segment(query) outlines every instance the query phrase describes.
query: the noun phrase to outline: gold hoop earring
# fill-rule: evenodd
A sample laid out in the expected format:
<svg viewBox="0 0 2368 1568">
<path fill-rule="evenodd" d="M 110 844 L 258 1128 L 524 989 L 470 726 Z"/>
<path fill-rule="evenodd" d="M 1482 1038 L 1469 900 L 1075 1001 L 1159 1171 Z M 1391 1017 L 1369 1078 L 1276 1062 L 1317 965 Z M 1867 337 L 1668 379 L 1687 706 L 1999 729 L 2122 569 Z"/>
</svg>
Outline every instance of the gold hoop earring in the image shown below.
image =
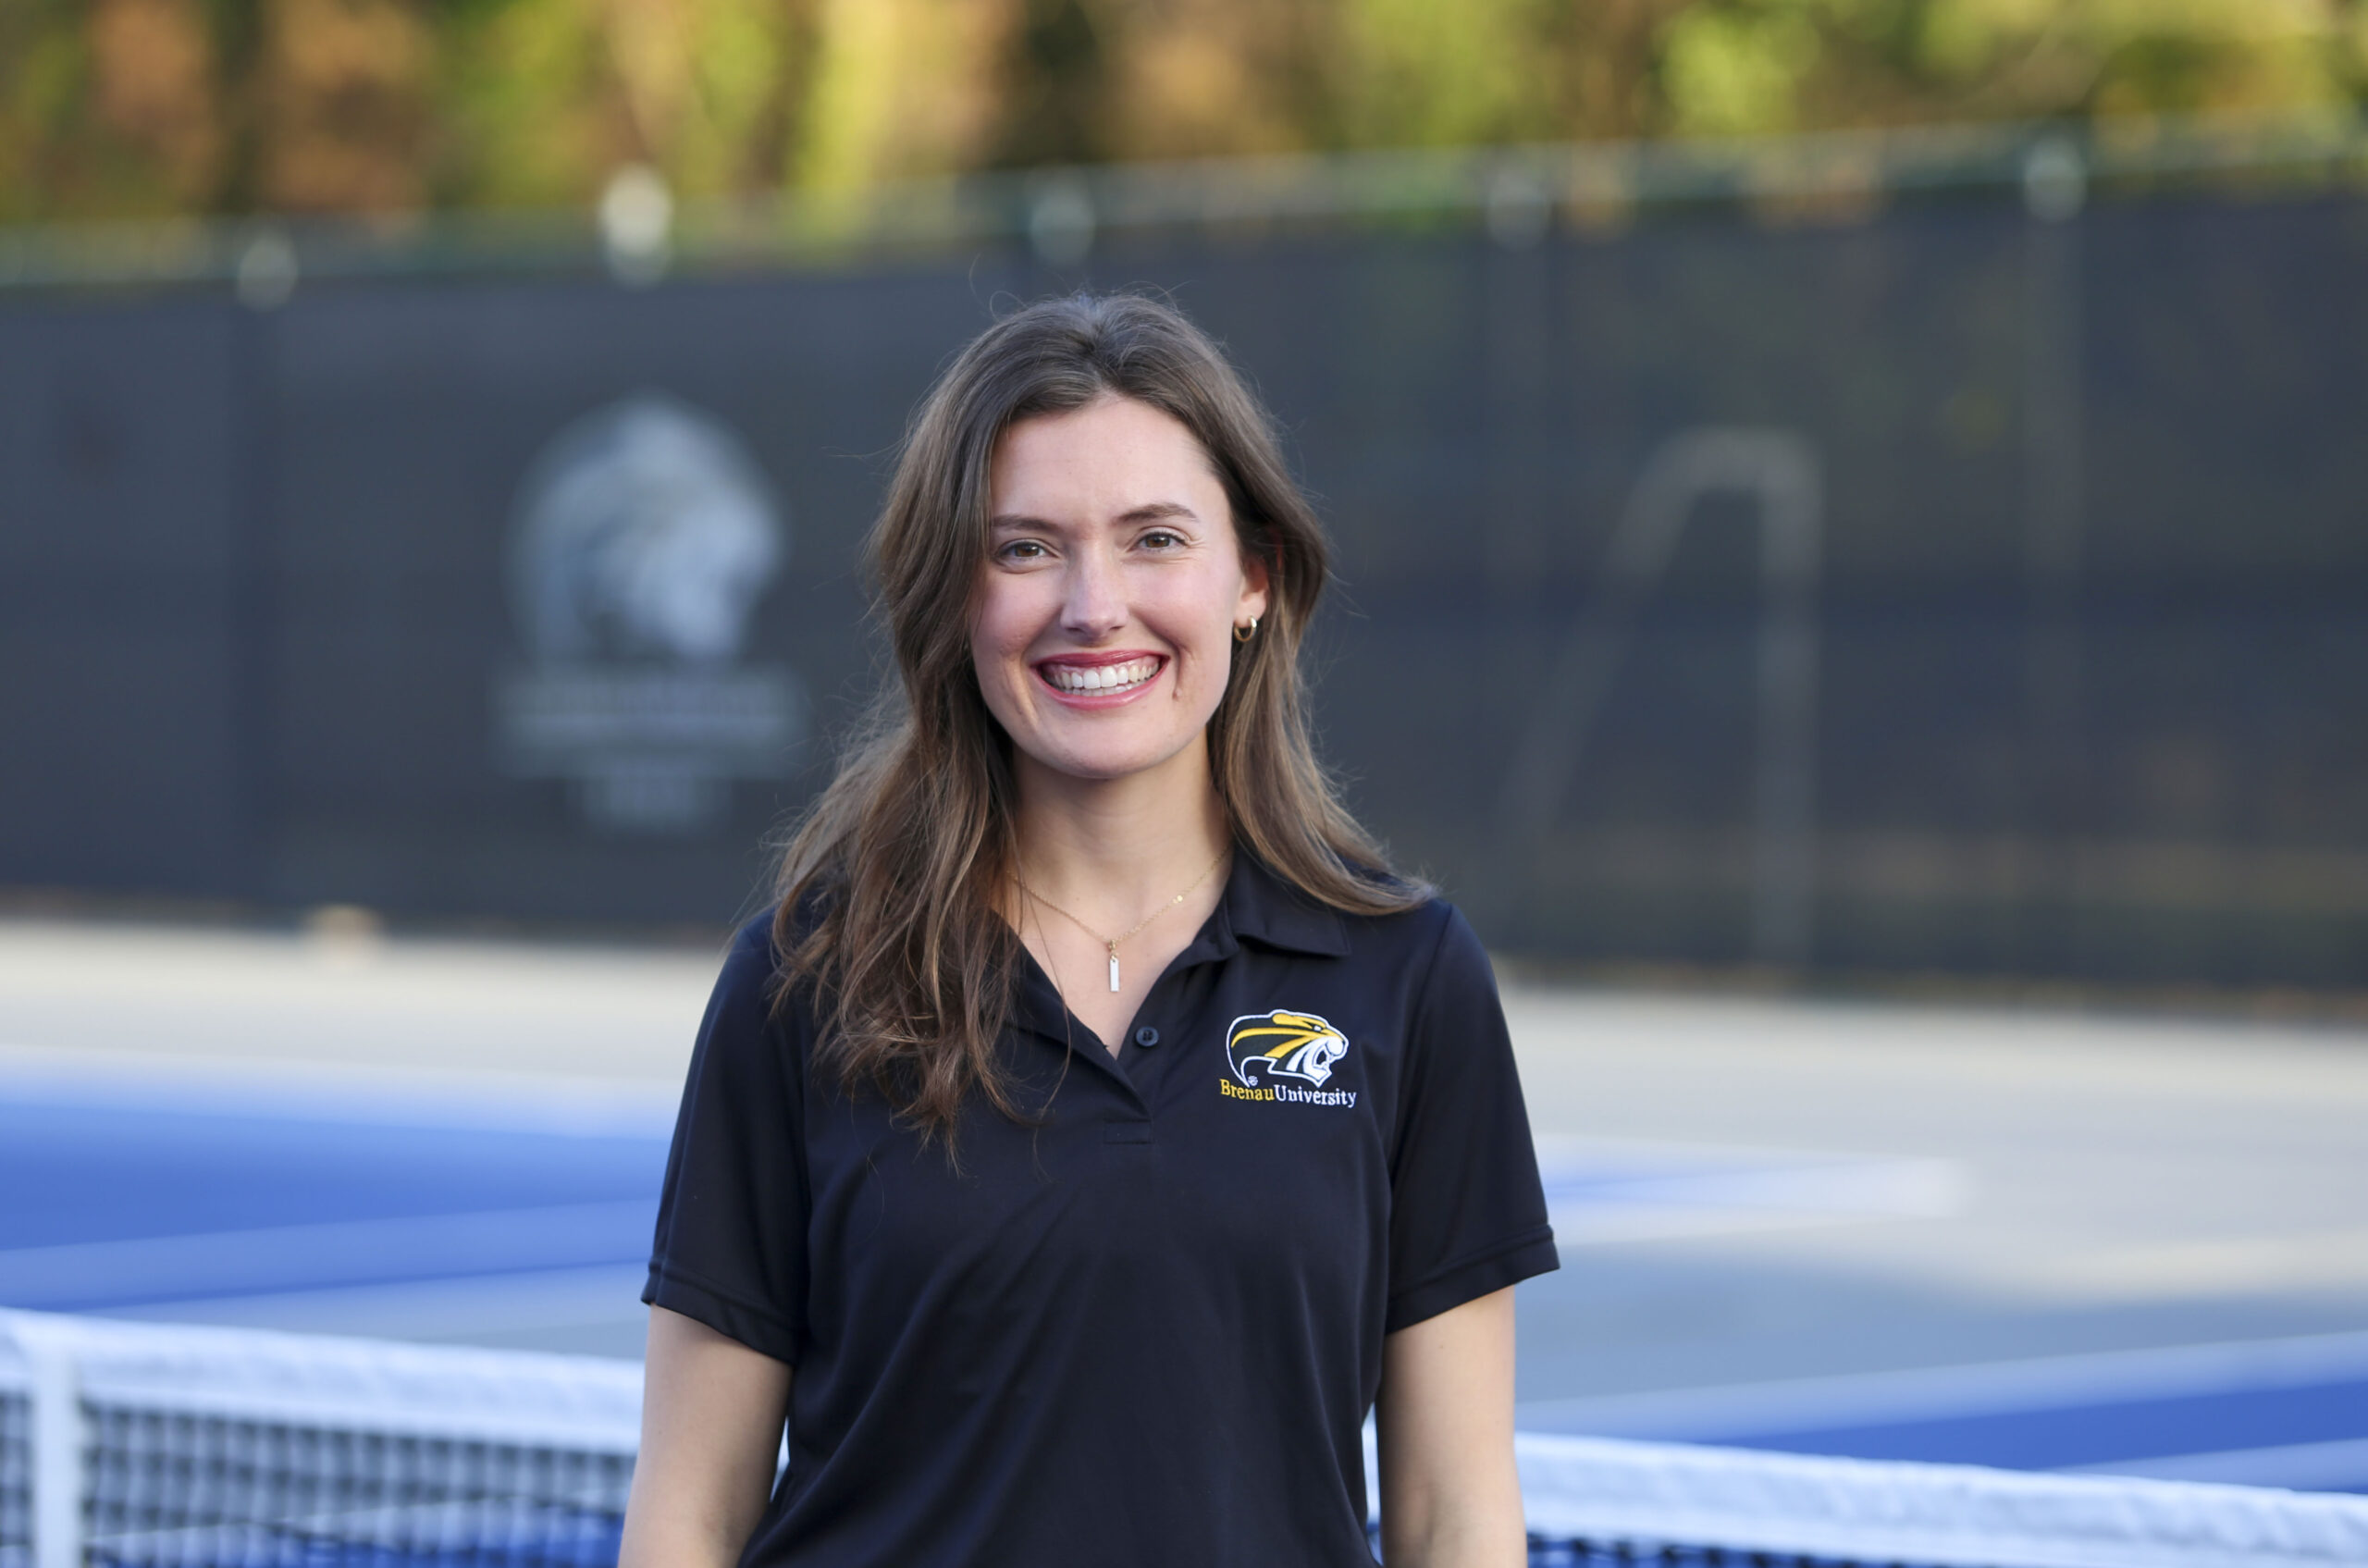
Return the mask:
<svg viewBox="0 0 2368 1568">
<path fill-rule="evenodd" d="M 1258 618 L 1252 617 L 1246 626 L 1238 625 L 1233 628 L 1233 638 L 1239 643 L 1248 643 L 1255 635 L 1259 623 Z"/>
</svg>

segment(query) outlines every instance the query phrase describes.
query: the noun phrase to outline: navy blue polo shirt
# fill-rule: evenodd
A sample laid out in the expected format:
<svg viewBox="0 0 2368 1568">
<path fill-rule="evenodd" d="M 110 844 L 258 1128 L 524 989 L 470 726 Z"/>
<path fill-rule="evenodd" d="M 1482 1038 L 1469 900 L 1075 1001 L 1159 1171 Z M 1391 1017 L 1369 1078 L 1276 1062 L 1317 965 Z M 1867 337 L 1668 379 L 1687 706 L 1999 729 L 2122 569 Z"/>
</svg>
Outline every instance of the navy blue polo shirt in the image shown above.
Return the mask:
<svg viewBox="0 0 2368 1568">
<path fill-rule="evenodd" d="M 778 960 L 765 916 L 738 933 L 701 1028 L 669 1164 L 646 1300 L 690 1316 L 794 1367 L 787 1423 L 790 1462 L 742 1561 L 779 1568 L 1337 1568 L 1369 1563 L 1361 1430 L 1380 1382 L 1384 1335 L 1557 1266 L 1515 1068 L 1486 956 L 1465 920 L 1443 901 L 1386 917 L 1348 916 L 1307 900 L 1243 852 L 1211 918 L 1153 987 L 1115 1059 L 1072 1018 L 1038 966 L 1026 961 L 1003 1052 L 1030 1126 L 980 1105 L 964 1113 L 957 1170 L 871 1094 L 849 1094 L 810 1066 L 816 1030 L 802 989 L 780 1013 L 767 1005 Z"/>
</svg>

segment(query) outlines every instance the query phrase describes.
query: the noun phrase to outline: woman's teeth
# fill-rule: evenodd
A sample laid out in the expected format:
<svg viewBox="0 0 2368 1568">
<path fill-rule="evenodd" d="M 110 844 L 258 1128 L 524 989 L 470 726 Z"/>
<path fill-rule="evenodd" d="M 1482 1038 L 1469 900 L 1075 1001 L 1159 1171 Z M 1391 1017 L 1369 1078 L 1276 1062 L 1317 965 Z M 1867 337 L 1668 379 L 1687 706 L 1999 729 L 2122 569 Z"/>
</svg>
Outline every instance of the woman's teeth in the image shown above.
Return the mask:
<svg viewBox="0 0 2368 1568">
<path fill-rule="evenodd" d="M 1048 682 L 1063 692 L 1079 694 L 1101 694 L 1128 689 L 1149 681 L 1157 673 L 1158 661 L 1153 659 L 1141 659 L 1118 664 L 1089 667 L 1052 664 L 1043 666 Z"/>
</svg>

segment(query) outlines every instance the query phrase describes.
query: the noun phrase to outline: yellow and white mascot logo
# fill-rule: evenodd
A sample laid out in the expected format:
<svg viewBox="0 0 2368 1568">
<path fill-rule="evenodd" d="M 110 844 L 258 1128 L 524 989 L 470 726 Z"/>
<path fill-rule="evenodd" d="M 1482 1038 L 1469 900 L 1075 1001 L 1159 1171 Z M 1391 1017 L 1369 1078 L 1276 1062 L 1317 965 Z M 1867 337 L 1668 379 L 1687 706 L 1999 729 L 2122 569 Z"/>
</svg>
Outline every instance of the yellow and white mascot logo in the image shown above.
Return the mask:
<svg viewBox="0 0 2368 1568">
<path fill-rule="evenodd" d="M 1263 1080 L 1280 1077 L 1297 1079 L 1320 1089 L 1333 1075 L 1335 1066 L 1347 1052 L 1350 1043 L 1326 1019 L 1313 1014 L 1280 1010 L 1236 1019 L 1227 1032 L 1227 1061 L 1234 1080 L 1246 1089 L 1264 1087 Z"/>
</svg>

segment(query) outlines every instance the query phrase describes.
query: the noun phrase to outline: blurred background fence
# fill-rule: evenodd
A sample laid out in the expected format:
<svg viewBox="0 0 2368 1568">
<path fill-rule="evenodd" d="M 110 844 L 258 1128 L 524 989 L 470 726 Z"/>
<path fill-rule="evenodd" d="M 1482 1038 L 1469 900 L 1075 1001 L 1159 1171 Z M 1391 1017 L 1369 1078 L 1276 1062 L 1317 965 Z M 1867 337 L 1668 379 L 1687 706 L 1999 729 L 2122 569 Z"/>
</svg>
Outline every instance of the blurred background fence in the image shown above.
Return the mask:
<svg viewBox="0 0 2368 1568">
<path fill-rule="evenodd" d="M 857 554 L 905 415 L 947 352 L 1008 303 L 1074 286 L 1160 288 L 1227 341 L 1275 407 L 1338 538 L 1339 583 L 1315 646 L 1323 738 L 1370 823 L 1466 904 L 1498 951 L 1539 959 L 2245 985 L 2355 986 L 2368 962 L 2368 136 L 2338 120 L 1844 134 L 1740 143 L 1362 154 L 1029 172 L 679 210 L 654 177 L 621 176 L 592 220 L 479 216 L 364 223 L 200 222 L 0 234 L 0 885 L 290 907 L 352 902 L 417 919 L 717 924 L 761 897 L 761 840 L 807 797 L 877 668 Z"/>
</svg>

